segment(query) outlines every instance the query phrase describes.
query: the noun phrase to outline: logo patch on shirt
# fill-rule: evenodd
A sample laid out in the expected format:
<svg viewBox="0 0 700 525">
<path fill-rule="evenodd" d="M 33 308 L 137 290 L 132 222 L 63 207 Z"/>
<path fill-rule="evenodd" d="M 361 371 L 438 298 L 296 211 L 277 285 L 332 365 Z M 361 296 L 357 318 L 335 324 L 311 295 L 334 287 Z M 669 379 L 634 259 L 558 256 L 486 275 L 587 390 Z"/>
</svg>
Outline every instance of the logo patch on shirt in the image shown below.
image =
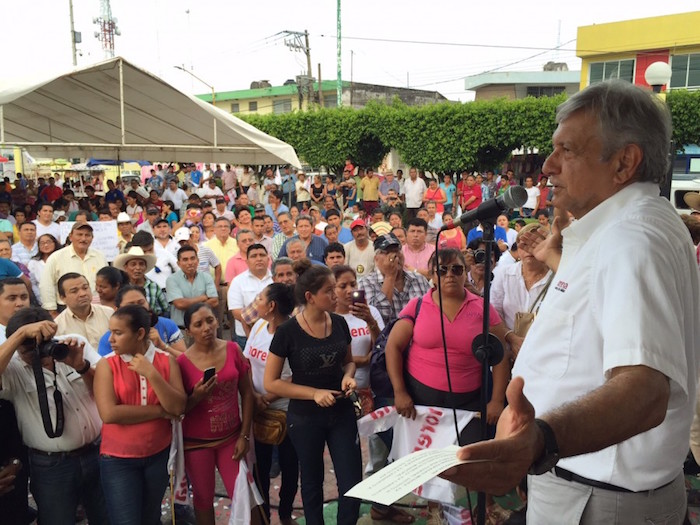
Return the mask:
<svg viewBox="0 0 700 525">
<path fill-rule="evenodd" d="M 568 287 L 568 283 L 562 280 L 559 280 L 554 289 L 562 293 L 566 291 Z"/>
</svg>

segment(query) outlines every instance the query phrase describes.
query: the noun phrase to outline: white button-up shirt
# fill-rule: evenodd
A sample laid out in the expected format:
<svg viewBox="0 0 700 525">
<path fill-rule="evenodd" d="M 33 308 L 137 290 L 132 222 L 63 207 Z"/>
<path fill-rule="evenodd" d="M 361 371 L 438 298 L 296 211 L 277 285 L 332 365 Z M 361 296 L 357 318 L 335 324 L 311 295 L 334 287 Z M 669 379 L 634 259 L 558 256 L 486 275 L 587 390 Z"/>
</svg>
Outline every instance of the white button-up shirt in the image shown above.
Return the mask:
<svg viewBox="0 0 700 525">
<path fill-rule="evenodd" d="M 57 310 L 57 284 L 60 277 L 68 272 L 77 272 L 87 279 L 94 297 L 96 276 L 96 272 L 107 265 L 104 255 L 95 249 L 89 248 L 84 258 L 79 258 L 71 244 L 51 254 L 47 260 L 39 282 L 42 303 L 42 307 L 48 310 Z"/>
<path fill-rule="evenodd" d="M 534 303 L 548 282 L 551 272 L 547 272 L 545 276 L 531 286 L 530 290 L 527 290 L 522 273 L 522 262 L 520 261 L 514 264 L 507 266 L 498 272 L 494 271 L 494 278 L 491 289 L 491 301 L 508 328 L 513 329 L 516 312 L 528 312 L 532 306 L 537 307 Z M 501 266 L 502 256 L 497 268 Z"/>
<path fill-rule="evenodd" d="M 563 231 L 563 252 L 559 267 L 537 317 L 526 338 L 512 373 L 524 377 L 526 394 L 539 415 L 578 399 L 603 385 L 616 367 L 643 365 L 661 372 L 670 379 L 670 397 L 665 420 L 657 427 L 597 452 L 563 459 L 558 465 L 581 476 L 637 491 L 656 488 L 672 480 L 679 474 L 688 450 L 689 430 L 694 411 L 697 376 L 697 356 L 700 346 L 700 289 L 694 251 L 686 229 L 668 201 L 660 198 L 658 185 L 651 183 L 634 183 L 615 194 Z"/>
<path fill-rule="evenodd" d="M 405 179 L 404 186 L 405 200 L 407 208 L 418 208 L 422 205 L 424 193 L 427 189 L 424 181 L 418 176 L 414 182 L 410 177 Z"/>
<path fill-rule="evenodd" d="M 11 401 L 15 407 L 19 428 L 24 442 L 28 447 L 47 452 L 68 452 L 92 443 L 99 437 L 102 425 L 92 393 L 78 373 L 72 368 L 60 362 L 55 363 L 55 373 L 43 367 L 43 371 L 52 426 L 56 424 L 56 411 L 53 394 L 57 384 L 62 396 L 65 421 L 63 435 L 56 438 L 49 438 L 45 432 L 38 400 L 38 392 L 32 366 L 15 355 L 10 361 L 5 371 L 1 376 L 0 398 Z M 101 357 L 81 335 L 73 335 L 57 336 L 56 339 L 61 340 L 71 337 L 85 342 L 84 357 L 94 367 Z"/>
<path fill-rule="evenodd" d="M 271 273 L 268 271 L 266 275 L 260 280 L 248 270 L 234 278 L 228 290 L 227 299 L 229 310 L 240 309 L 250 305 L 259 293 L 267 286 L 273 282 Z M 235 324 L 236 335 L 245 337 L 245 333 L 242 323 L 236 319 Z"/>
</svg>

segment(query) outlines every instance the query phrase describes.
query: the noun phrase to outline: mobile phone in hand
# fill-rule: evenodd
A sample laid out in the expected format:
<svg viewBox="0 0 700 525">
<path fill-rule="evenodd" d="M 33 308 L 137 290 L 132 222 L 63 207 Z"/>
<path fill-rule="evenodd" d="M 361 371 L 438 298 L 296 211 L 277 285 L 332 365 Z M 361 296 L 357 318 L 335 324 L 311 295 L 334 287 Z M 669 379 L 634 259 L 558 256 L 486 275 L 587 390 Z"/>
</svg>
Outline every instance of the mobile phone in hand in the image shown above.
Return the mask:
<svg viewBox="0 0 700 525">
<path fill-rule="evenodd" d="M 362 304 L 366 304 L 365 290 L 356 290 L 352 292 L 352 304 L 360 303 Z"/>
<path fill-rule="evenodd" d="M 210 367 L 205 370 L 204 373 L 203 379 L 203 383 L 206 383 L 214 376 L 216 372 L 215 367 Z"/>
</svg>

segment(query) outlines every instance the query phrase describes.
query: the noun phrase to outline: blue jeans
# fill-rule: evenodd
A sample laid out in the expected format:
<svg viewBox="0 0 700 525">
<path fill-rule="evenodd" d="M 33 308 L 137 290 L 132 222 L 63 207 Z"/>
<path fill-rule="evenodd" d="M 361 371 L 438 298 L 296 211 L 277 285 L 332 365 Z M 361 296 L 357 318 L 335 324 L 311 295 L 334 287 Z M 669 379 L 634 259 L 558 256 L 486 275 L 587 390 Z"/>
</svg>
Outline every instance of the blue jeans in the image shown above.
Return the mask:
<svg viewBox="0 0 700 525">
<path fill-rule="evenodd" d="M 306 416 L 287 412 L 288 432 L 298 456 L 301 470 L 301 488 L 305 519 L 308 525 L 324 525 L 323 512 L 324 448 L 327 443 L 336 475 L 339 494 L 337 516 L 337 525 L 355 525 L 359 517 L 360 500 L 343 496 L 348 490 L 361 481 L 362 477 L 361 457 L 356 419 L 351 404 L 343 404 L 347 406 L 324 409 L 329 413 Z"/>
<path fill-rule="evenodd" d="M 75 515 L 78 503 L 82 502 L 85 507 L 90 524 L 105 525 L 109 523 L 105 499 L 100 481 L 100 472 L 98 460 L 98 447 L 96 445 L 83 454 L 72 456 L 56 454 L 48 456 L 29 450 L 31 492 L 37 502 L 39 521 L 42 525 L 74 525 Z"/>
<path fill-rule="evenodd" d="M 104 455 L 100 457 L 100 472 L 110 518 L 111 525 L 161 525 L 161 503 L 169 481 L 169 474 L 167 468 L 169 453 L 169 446 L 162 451 L 146 458 L 121 458 Z"/>
</svg>

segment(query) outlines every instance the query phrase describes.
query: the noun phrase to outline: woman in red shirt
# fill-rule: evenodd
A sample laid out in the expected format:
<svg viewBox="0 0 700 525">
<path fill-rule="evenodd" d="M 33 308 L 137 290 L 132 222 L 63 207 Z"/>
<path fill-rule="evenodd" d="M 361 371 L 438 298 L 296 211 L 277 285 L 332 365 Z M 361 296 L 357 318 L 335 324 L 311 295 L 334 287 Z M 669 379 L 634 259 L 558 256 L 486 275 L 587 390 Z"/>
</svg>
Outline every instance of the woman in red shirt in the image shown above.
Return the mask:
<svg viewBox="0 0 700 525">
<path fill-rule="evenodd" d="M 95 401 L 103 424 L 100 452 L 100 473 L 111 525 L 159 525 L 161 515 L 161 503 L 169 478 L 167 467 L 171 438 L 171 419 L 184 413 L 186 398 L 179 369 L 173 357 L 156 349 L 149 339 L 150 328 L 158 321 L 157 316 L 140 306 L 130 305 L 118 309 L 109 320 L 110 343 L 114 353 L 98 363 L 94 380 Z"/>
</svg>

